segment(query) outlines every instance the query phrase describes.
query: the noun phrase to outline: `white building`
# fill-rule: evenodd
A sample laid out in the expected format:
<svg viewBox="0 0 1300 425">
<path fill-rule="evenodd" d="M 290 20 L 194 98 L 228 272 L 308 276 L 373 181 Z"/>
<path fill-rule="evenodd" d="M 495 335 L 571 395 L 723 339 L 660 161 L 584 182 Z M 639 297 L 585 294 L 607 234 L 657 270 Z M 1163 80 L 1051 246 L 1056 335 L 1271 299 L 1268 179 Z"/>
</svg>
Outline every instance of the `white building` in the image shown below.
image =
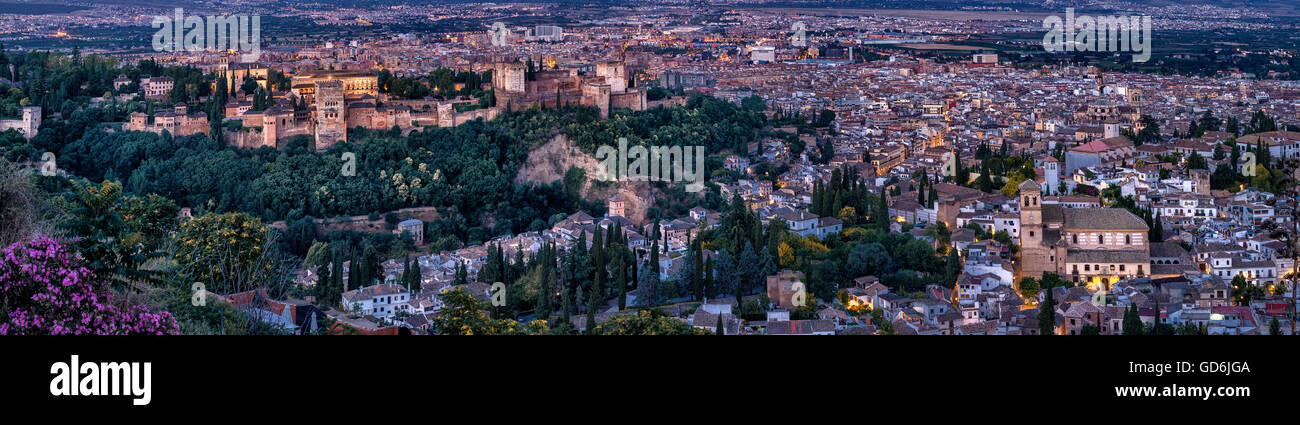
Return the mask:
<svg viewBox="0 0 1300 425">
<path fill-rule="evenodd" d="M 141 81 L 141 86 L 146 97 L 155 98 L 162 98 L 174 87 L 174 81 L 171 77 L 161 76 L 160 77 L 144 78 Z"/>
<path fill-rule="evenodd" d="M 1160 216 L 1165 217 L 1212 218 L 1218 217 L 1218 212 L 1217 208 L 1214 204 L 1213 198 L 1207 195 L 1198 195 L 1191 193 L 1183 193 L 1176 198 L 1167 200 L 1157 205 L 1157 209 Z"/>
<path fill-rule="evenodd" d="M 349 291 L 342 294 L 342 304 L 344 309 L 381 318 L 388 317 L 400 311 L 409 311 L 410 294 L 406 288 L 396 284 L 380 284 Z"/>
<path fill-rule="evenodd" d="M 531 39 L 550 42 L 562 41 L 564 37 L 562 27 L 557 26 L 539 25 L 534 27 Z"/>
<path fill-rule="evenodd" d="M 1240 255 L 1234 255 L 1223 253 L 1217 253 L 1210 256 L 1207 262 L 1210 274 L 1217 276 L 1225 282 L 1230 282 L 1236 275 L 1241 275 L 1250 283 L 1257 285 L 1265 285 L 1275 283 L 1277 279 L 1277 265 L 1272 259 L 1257 260 Z"/>
</svg>

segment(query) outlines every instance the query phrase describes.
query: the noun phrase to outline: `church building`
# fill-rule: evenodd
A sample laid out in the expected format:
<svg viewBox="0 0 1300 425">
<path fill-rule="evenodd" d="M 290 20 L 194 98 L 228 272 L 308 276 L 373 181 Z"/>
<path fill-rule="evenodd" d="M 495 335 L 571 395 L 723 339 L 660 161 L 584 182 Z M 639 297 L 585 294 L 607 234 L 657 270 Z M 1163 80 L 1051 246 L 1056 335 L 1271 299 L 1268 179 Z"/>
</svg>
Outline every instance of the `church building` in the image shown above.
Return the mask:
<svg viewBox="0 0 1300 425">
<path fill-rule="evenodd" d="M 1147 237 L 1149 229 L 1144 220 L 1123 208 L 1067 208 L 1059 204 L 1041 204 L 1042 188 L 1034 180 L 1027 180 L 1020 185 L 1020 233 L 1021 247 L 1020 276 L 1038 279 L 1045 273 L 1055 273 L 1063 279 L 1088 285 L 1092 290 L 1106 288 L 1119 280 L 1147 276 L 1150 272 L 1150 246 Z"/>
</svg>

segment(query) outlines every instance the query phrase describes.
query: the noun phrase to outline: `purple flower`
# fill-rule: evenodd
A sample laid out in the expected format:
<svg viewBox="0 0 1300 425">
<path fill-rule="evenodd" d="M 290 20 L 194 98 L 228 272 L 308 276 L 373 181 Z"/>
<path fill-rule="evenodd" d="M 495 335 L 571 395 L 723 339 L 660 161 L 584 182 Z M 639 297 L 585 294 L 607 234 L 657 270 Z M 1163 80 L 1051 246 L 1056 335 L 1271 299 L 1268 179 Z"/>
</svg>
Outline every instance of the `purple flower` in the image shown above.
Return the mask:
<svg viewBox="0 0 1300 425">
<path fill-rule="evenodd" d="M 0 254 L 4 261 L 0 262 L 0 299 L 10 307 L 6 317 L 0 317 L 0 334 L 175 334 L 179 328 L 169 312 L 153 313 L 138 305 L 122 310 L 110 303 L 110 295 L 91 270 L 82 266 L 81 261 L 74 250 L 56 240 L 43 235 L 37 235 L 5 248 Z"/>
</svg>

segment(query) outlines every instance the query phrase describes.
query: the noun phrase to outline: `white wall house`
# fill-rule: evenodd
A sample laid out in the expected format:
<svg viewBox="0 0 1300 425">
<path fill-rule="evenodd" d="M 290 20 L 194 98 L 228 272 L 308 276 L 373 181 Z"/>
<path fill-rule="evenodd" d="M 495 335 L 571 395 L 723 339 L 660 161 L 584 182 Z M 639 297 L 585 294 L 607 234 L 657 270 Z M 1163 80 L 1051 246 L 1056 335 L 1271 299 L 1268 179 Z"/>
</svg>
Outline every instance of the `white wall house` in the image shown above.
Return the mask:
<svg viewBox="0 0 1300 425">
<path fill-rule="evenodd" d="M 342 304 L 345 309 L 368 315 L 372 315 L 378 318 L 388 317 L 400 311 L 409 311 L 410 307 L 409 302 L 411 296 L 405 287 L 393 284 L 380 284 L 345 292 L 342 296 Z"/>
<path fill-rule="evenodd" d="M 1242 275 L 1250 284 L 1261 285 L 1275 283 L 1278 275 L 1276 264 L 1272 259 L 1257 260 L 1237 255 L 1219 254 L 1211 255 L 1207 262 L 1211 274 L 1219 277 L 1226 282 L 1230 282 L 1236 275 Z"/>
</svg>

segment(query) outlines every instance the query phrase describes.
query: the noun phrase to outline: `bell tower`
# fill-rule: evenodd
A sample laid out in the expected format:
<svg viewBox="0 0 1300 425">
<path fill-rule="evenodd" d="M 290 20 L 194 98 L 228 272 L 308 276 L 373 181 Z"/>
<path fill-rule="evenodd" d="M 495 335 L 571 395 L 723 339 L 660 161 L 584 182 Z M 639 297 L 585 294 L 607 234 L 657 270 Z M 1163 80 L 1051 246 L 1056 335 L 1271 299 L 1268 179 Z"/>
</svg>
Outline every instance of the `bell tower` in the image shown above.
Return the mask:
<svg viewBox="0 0 1300 425">
<path fill-rule="evenodd" d="M 1042 215 L 1042 187 L 1030 178 L 1019 185 L 1020 228 L 1019 237 L 1021 248 L 1020 273 L 1022 277 L 1028 277 L 1039 278 L 1044 271 L 1055 270 L 1052 263 L 1050 251 L 1053 247 L 1043 246 L 1043 231 L 1044 227 Z"/>
<path fill-rule="evenodd" d="M 1019 185 L 1020 197 L 1021 223 L 1022 227 L 1033 225 L 1042 226 L 1041 211 L 1041 198 L 1042 188 L 1033 180 L 1026 180 Z"/>
<path fill-rule="evenodd" d="M 1050 194 L 1060 196 L 1059 171 L 1059 162 L 1053 157 L 1049 156 L 1044 159 L 1043 165 L 1045 180 L 1043 191 L 1046 194 Z"/>
</svg>

